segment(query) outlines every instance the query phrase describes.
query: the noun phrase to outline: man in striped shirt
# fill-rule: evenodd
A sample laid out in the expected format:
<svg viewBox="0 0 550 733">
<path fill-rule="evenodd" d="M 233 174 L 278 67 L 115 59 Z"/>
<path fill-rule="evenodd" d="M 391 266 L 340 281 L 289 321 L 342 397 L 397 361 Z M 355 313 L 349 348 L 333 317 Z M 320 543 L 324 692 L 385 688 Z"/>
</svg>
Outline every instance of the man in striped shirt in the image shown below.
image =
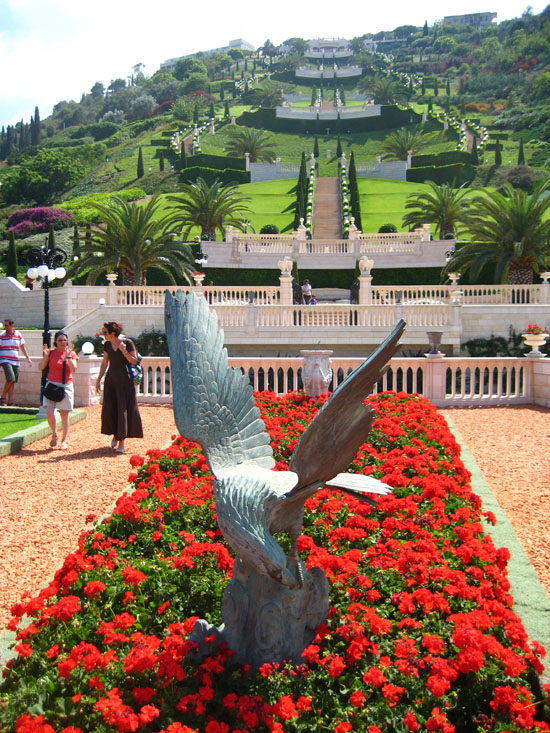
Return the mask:
<svg viewBox="0 0 550 733">
<path fill-rule="evenodd" d="M 26 348 L 22 334 L 14 329 L 14 321 L 10 319 L 4 319 L 4 330 L 0 332 L 0 365 L 4 371 L 6 380 L 0 401 L 0 405 L 12 404 L 14 385 L 18 381 L 19 367 L 19 349 L 21 349 L 26 358 L 29 365 L 33 365 Z"/>
</svg>

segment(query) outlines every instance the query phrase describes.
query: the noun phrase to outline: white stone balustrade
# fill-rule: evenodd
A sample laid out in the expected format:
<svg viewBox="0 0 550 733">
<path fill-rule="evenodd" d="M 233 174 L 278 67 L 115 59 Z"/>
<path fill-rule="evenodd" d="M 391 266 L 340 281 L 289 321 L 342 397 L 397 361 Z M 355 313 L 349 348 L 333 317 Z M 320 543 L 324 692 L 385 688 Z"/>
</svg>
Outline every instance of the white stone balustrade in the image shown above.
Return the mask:
<svg viewBox="0 0 550 733">
<path fill-rule="evenodd" d="M 439 407 L 460 406 L 492 406 L 530 403 L 550 407 L 550 359 L 504 358 L 444 358 L 432 359 L 399 357 L 391 360 L 388 370 L 373 391 L 393 390 L 421 394 Z M 229 357 L 229 365 L 241 369 L 250 379 L 251 384 L 255 390 L 267 389 L 282 394 L 302 387 L 301 373 L 303 361 L 301 357 Z M 138 401 L 145 403 L 172 403 L 170 361 L 168 357 L 145 357 L 142 362 L 145 380 L 138 390 Z M 95 391 L 95 384 L 101 361 L 100 356 L 81 357 L 75 377 L 75 407 L 84 407 L 99 401 Z M 37 406 L 40 392 L 40 373 L 37 367 L 41 358 L 35 357 L 32 367 L 22 367 L 15 395 L 16 403 L 22 405 Z M 347 358 L 334 356 L 329 363 L 333 373 L 332 389 L 342 382 L 345 377 L 362 362 L 363 357 Z"/>
</svg>

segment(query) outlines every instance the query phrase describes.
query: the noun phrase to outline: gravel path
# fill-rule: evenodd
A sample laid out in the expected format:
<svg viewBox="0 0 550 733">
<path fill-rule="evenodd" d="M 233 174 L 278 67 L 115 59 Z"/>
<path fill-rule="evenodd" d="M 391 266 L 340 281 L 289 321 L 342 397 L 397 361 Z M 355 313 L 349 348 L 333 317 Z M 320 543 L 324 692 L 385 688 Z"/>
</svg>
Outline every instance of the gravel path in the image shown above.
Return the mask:
<svg viewBox="0 0 550 733">
<path fill-rule="evenodd" d="M 75 548 L 80 532 L 87 527 L 86 518 L 90 514 L 101 516 L 110 508 L 127 483 L 130 456 L 167 443 L 176 430 L 171 406 L 141 405 L 140 410 L 144 425 L 145 440 L 127 440 L 127 454 L 118 456 L 108 446 L 108 437 L 99 433 L 100 407 L 89 407 L 87 418 L 71 426 L 69 436 L 69 449 L 65 452 L 49 449 L 49 438 L 42 439 L 14 454 L 0 459 L 0 633 L 10 618 L 9 608 L 26 591 L 35 594 L 61 565 L 66 554 Z M 550 537 L 546 526 L 550 511 L 550 409 L 531 406 L 519 407 L 442 410 L 442 414 L 450 416 L 469 448 L 516 532 L 546 591 L 550 596 Z"/>
</svg>

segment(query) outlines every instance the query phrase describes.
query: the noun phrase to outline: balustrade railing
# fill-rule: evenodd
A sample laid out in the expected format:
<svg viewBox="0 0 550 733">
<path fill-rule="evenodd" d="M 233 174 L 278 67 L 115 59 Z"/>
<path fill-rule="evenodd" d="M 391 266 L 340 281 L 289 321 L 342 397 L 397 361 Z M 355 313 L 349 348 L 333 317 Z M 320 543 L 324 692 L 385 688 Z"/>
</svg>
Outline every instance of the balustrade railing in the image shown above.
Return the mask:
<svg viewBox="0 0 550 733">
<path fill-rule="evenodd" d="M 520 404 L 533 401 L 532 382 L 533 360 L 522 358 L 451 358 L 431 359 L 398 357 L 392 359 L 386 372 L 374 388 L 373 393 L 389 390 L 420 394 L 439 406 Z M 229 357 L 229 365 L 240 369 L 247 375 L 254 390 L 269 390 L 281 395 L 302 388 L 301 372 L 302 368 L 302 359 L 298 357 Z M 144 372 L 143 384 L 138 388 L 138 401 L 143 402 L 172 402 L 172 390 L 169 357 L 144 357 L 142 364 Z M 329 388 L 332 392 L 364 360 L 358 357 L 352 358 L 337 357 L 331 360 L 333 378 Z"/>
<path fill-rule="evenodd" d="M 208 285 L 199 287 L 211 305 L 232 304 L 245 304 L 251 300 L 258 304 L 274 304 L 280 302 L 280 286 L 213 286 Z M 169 291 L 173 294 L 180 290 L 184 292 L 196 291 L 198 287 L 182 286 L 161 287 L 143 286 L 116 286 L 107 289 L 108 299 L 108 304 L 124 306 L 130 305 L 141 306 L 164 306 L 165 292 Z"/>
</svg>

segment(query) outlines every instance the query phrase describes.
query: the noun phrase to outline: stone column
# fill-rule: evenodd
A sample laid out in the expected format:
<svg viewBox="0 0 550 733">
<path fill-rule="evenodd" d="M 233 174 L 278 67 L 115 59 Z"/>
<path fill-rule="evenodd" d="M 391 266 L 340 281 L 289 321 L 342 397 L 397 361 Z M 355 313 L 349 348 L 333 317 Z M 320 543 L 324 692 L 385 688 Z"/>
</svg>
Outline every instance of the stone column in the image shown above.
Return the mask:
<svg viewBox="0 0 550 733">
<path fill-rule="evenodd" d="M 542 278 L 542 282 L 540 290 L 540 304 L 550 304 L 550 271 L 544 271 L 539 273 L 541 278 Z"/>
<path fill-rule="evenodd" d="M 444 406 L 445 402 L 446 386 L 446 373 L 447 365 L 443 356 L 431 359 L 427 359 L 423 366 L 424 374 L 424 396 L 437 406 Z"/>
<path fill-rule="evenodd" d="M 79 355 L 78 367 L 73 376 L 74 394 L 74 407 L 85 407 L 94 404 L 99 404 L 101 396 L 96 393 L 95 387 L 102 359 L 94 354 L 89 356 L 81 352 Z"/>
<path fill-rule="evenodd" d="M 359 282 L 359 305 L 368 305 L 372 303 L 372 276 L 370 274 L 375 261 L 364 256 L 358 262 L 360 271 Z"/>
<path fill-rule="evenodd" d="M 293 262 L 290 258 L 286 257 L 277 263 L 281 271 L 281 274 L 279 278 L 280 282 L 280 305 L 293 305 L 292 274 L 292 270 Z"/>
</svg>

